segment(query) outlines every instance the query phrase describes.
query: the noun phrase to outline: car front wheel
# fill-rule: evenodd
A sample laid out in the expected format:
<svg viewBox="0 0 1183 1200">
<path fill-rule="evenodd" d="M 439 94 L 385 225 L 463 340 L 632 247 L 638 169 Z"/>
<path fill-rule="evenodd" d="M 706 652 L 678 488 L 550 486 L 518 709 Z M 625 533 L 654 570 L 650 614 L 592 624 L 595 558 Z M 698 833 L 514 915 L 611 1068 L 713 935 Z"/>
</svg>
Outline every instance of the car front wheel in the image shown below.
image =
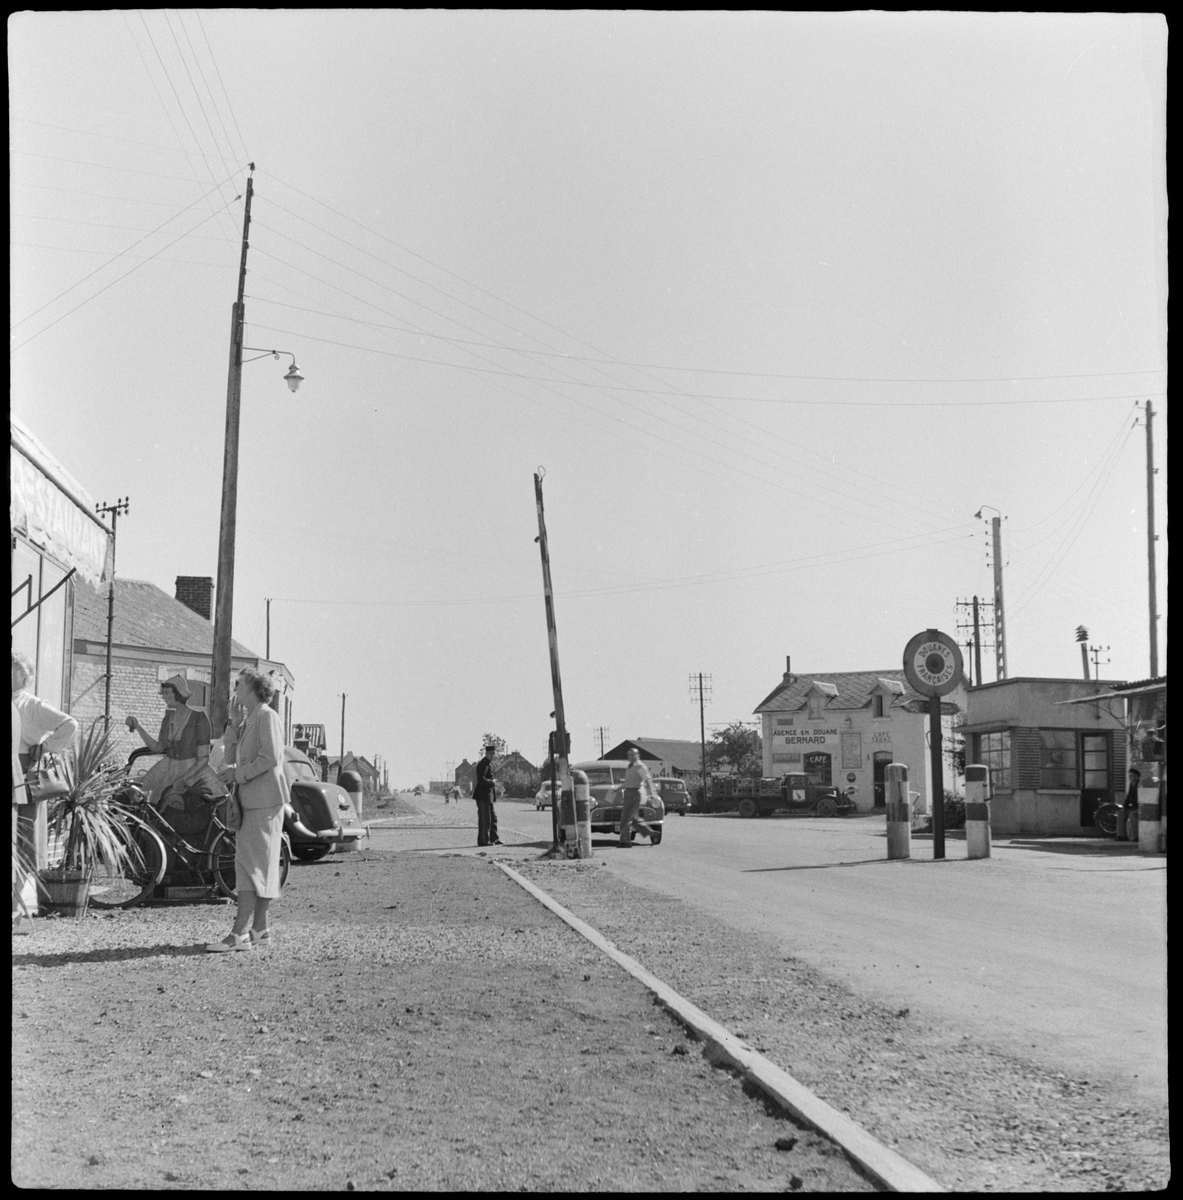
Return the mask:
<svg viewBox="0 0 1183 1200">
<path fill-rule="evenodd" d="M 661 843 L 662 836 L 662 830 L 658 829 L 654 829 L 650 836 L 651 845 L 655 846 Z"/>
<path fill-rule="evenodd" d="M 817 816 L 824 817 L 834 817 L 837 813 L 837 803 L 830 797 L 823 797 L 817 804 L 815 811 Z"/>
</svg>

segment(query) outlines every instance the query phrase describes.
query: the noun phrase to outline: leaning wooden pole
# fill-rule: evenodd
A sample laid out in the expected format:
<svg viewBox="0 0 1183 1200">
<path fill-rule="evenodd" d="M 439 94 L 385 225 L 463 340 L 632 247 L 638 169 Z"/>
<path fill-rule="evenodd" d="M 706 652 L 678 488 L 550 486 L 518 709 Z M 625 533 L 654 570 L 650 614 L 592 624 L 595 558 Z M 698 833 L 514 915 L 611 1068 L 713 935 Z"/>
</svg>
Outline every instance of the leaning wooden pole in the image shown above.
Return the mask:
<svg viewBox="0 0 1183 1200">
<path fill-rule="evenodd" d="M 570 788 L 569 742 L 566 729 L 557 643 L 557 632 L 547 536 L 544 514 L 542 482 L 546 471 L 541 466 L 534 475 L 534 484 L 539 531 L 537 540 L 540 547 L 554 708 L 555 730 L 555 750 L 558 761 L 558 774 L 561 788 Z M 555 829 L 557 825 L 558 804 L 552 793 L 552 811 L 556 817 Z"/>
</svg>

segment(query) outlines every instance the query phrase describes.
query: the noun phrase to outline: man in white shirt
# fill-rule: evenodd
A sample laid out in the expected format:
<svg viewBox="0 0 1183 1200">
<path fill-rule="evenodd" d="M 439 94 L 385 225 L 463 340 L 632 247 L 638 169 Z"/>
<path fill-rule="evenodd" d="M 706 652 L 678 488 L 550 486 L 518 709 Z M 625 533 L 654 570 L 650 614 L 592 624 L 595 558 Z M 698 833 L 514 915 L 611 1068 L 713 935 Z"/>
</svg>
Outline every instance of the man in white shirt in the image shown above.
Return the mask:
<svg viewBox="0 0 1183 1200">
<path fill-rule="evenodd" d="M 619 843 L 621 847 L 632 847 L 632 828 L 637 825 L 644 833 L 651 834 L 653 830 L 638 815 L 641 804 L 642 789 L 649 795 L 652 791 L 651 777 L 647 767 L 641 762 L 639 750 L 634 747 L 628 750 L 628 767 L 623 778 L 624 794 L 620 824 Z"/>
</svg>

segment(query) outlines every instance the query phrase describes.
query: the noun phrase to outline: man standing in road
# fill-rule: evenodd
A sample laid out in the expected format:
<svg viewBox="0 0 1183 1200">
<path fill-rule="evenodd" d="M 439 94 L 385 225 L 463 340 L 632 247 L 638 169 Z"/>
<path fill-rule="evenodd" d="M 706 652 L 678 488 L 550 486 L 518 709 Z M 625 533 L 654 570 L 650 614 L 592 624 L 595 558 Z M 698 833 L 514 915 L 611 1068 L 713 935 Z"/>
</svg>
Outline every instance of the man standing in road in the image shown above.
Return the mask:
<svg viewBox="0 0 1183 1200">
<path fill-rule="evenodd" d="M 493 760 L 497 749 L 493 744 L 484 747 L 484 756 L 476 763 L 476 781 L 473 792 L 478 812 L 478 846 L 502 845 L 498 837 L 495 804 L 496 793 Z"/>
<path fill-rule="evenodd" d="M 639 750 L 634 747 L 628 750 L 628 767 L 623 778 L 624 794 L 620 824 L 619 845 L 623 847 L 631 847 L 633 826 L 637 825 L 646 833 L 651 835 L 652 831 L 648 824 L 638 818 L 638 813 L 640 808 L 642 788 L 649 795 L 652 791 L 651 777 L 648 769 L 640 760 Z"/>
</svg>

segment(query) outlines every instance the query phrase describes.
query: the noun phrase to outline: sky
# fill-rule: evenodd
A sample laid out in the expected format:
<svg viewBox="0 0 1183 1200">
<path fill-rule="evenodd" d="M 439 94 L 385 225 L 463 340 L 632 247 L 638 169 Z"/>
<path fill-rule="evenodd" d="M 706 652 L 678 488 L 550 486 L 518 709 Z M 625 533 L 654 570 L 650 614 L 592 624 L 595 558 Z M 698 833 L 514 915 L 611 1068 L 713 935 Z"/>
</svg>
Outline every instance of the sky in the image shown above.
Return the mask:
<svg viewBox="0 0 1183 1200">
<path fill-rule="evenodd" d="M 233 636 L 263 654 L 270 597 L 272 653 L 295 675 L 294 720 L 326 723 L 335 747 L 344 694 L 347 750 L 385 759 L 398 786 L 439 778 L 493 734 L 540 762 L 553 708 L 533 477 L 541 468 L 565 708 L 576 761 L 628 737 L 698 738 L 691 676 L 707 681 L 706 728 L 748 719 L 791 662 L 794 673 L 897 669 L 910 636 L 935 627 L 966 640 L 964 600 L 993 595 L 990 517 L 1000 516 L 1008 676 L 1080 677 L 1080 624 L 1109 680 L 1149 675 L 1146 402 L 1153 404 L 1160 671 L 1167 661 L 1165 19 L 1141 14 L 766 13 L 119 10 L 19 13 L 9 17 L 12 409 L 97 500 L 130 499 L 119 529 L 117 573 L 172 590 L 176 575 L 216 575 L 230 318 L 237 287 L 248 163 L 255 167 L 245 296 L 248 352 L 243 377 Z M 292 354 L 306 380 L 294 396 L 283 383 Z"/>
</svg>

